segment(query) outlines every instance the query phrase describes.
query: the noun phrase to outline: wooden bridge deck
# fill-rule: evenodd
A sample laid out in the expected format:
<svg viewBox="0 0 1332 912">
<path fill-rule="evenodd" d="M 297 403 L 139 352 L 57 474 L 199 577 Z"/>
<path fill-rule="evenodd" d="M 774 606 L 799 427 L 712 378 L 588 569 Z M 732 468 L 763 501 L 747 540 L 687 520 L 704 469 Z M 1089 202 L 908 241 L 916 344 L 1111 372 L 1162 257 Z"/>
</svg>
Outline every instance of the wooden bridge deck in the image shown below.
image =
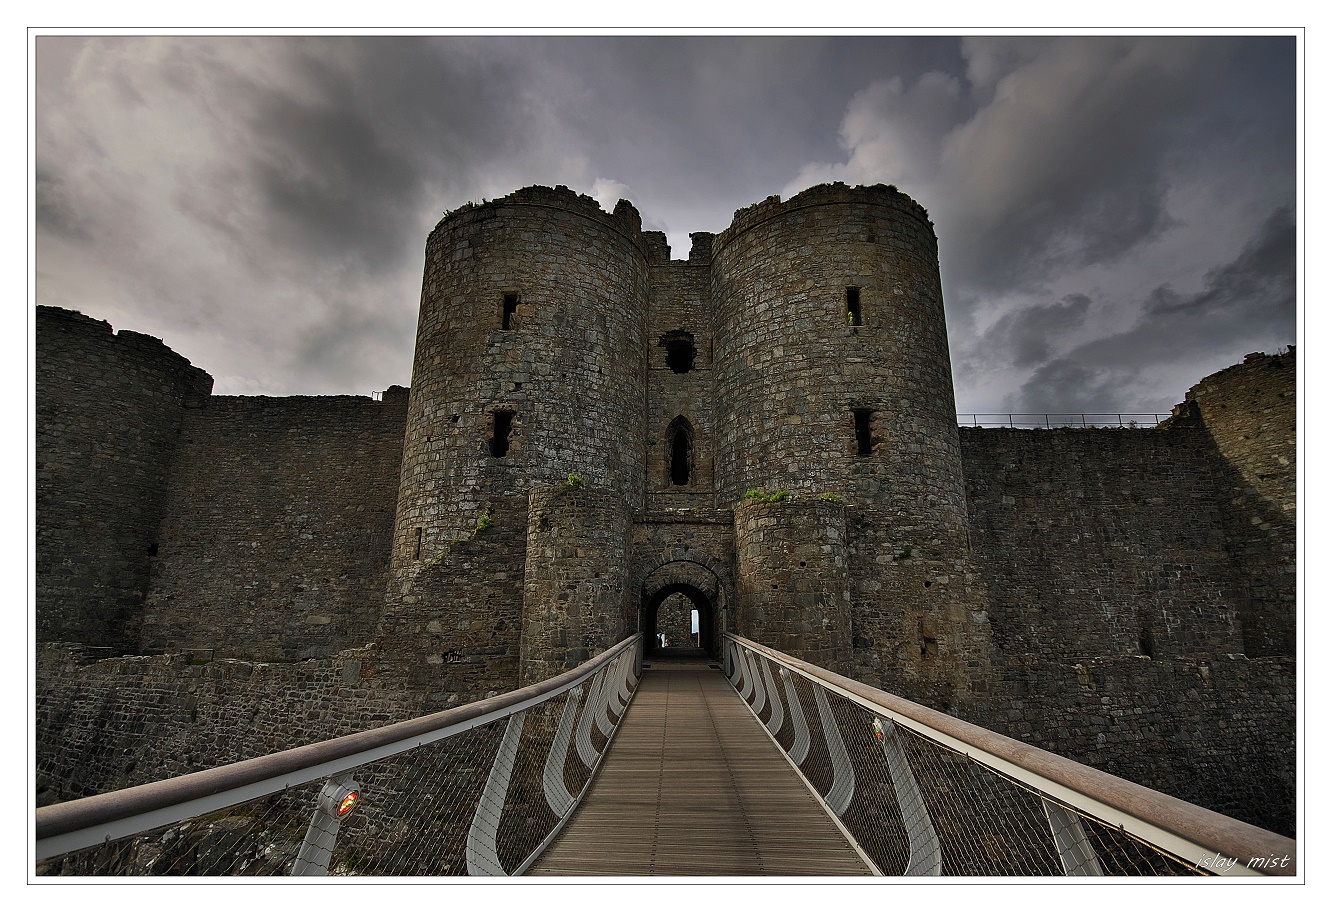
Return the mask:
<svg viewBox="0 0 1332 912">
<path fill-rule="evenodd" d="M 584 875 L 641 876 L 867 875 L 870 870 L 732 689 L 722 672 L 705 660 L 653 659 L 591 789 L 564 831 L 528 871 L 529 876 Z"/>
</svg>

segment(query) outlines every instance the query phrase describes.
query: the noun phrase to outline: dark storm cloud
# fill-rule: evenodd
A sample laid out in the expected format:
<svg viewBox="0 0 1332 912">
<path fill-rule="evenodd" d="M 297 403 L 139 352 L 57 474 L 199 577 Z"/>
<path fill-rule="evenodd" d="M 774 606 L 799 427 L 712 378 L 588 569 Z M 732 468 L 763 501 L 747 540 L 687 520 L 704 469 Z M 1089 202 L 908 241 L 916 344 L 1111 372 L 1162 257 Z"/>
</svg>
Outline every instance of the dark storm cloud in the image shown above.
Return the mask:
<svg viewBox="0 0 1332 912">
<path fill-rule="evenodd" d="M 77 205 L 66 182 L 55 171 L 38 168 L 36 172 L 34 195 L 36 203 L 35 219 L 44 229 L 78 242 L 87 242 L 91 237 L 86 223 L 80 216 Z"/>
<path fill-rule="evenodd" d="M 1166 208 L 1167 180 L 1163 165 L 1171 146 L 1163 141 L 1180 115 L 1204 89 L 1204 84 L 1181 76 L 1217 66 L 1223 50 L 1211 43 L 1174 39 L 1106 43 L 1099 39 L 1064 39 L 1002 80 L 1002 94 L 944 144 L 949 175 L 968 171 L 971 202 L 964 204 L 970 217 L 955 227 L 956 238 L 969 255 L 959 267 L 961 281 L 972 288 L 1038 288 L 1058 271 L 1114 261 L 1135 247 L 1158 236 L 1174 223 Z"/>
<path fill-rule="evenodd" d="M 1155 289 L 1147 300 L 1142 319 L 1129 331 L 1086 343 L 1070 353 L 1070 357 L 1093 364 L 1145 359 L 1163 360 L 1246 340 L 1265 342 L 1294 337 L 1296 312 L 1296 229 L 1292 210 L 1284 207 L 1273 212 L 1235 261 L 1206 273 L 1204 289 L 1194 294 L 1180 294 L 1166 284 Z"/>
<path fill-rule="evenodd" d="M 1050 360 L 1052 344 L 1082 326 L 1092 301 L 1084 294 L 1067 295 L 1060 303 L 1031 306 L 1005 314 L 988 329 L 979 343 L 980 347 L 992 352 L 1006 352 L 1008 362 L 1021 369 Z"/>
<path fill-rule="evenodd" d="M 60 40 L 37 46 L 65 63 L 65 70 L 46 63 L 38 137 L 38 234 L 41 301 L 79 307 L 127 327 L 159 335 L 216 375 L 220 392 L 340 392 L 406 382 L 424 235 L 443 210 L 475 198 L 536 181 L 503 175 L 506 168 L 531 173 L 534 159 L 549 163 L 539 179 L 552 183 L 580 170 L 532 89 L 533 76 L 509 45 L 469 39 L 320 39 Z M 346 345 L 365 347 L 364 357 L 347 357 Z M 332 341 L 337 328 L 349 333 L 345 345 Z"/>
<path fill-rule="evenodd" d="M 960 407 L 978 411 L 1053 391 L 1140 395 L 1156 382 L 1186 387 L 1235 351 L 1263 347 L 1226 334 L 1263 332 L 1224 269 L 1202 278 L 1218 262 L 1257 276 L 1257 254 L 1241 263 L 1240 250 L 1272 210 L 1294 202 L 1294 53 L 1291 39 L 1108 38 L 692 37 L 675 38 L 38 38 L 36 67 L 37 301 L 83 309 L 118 326 L 155 334 L 216 376 L 218 392 L 309 393 L 363 392 L 408 380 L 425 234 L 445 210 L 535 183 L 568 185 L 611 208 L 620 196 L 634 201 L 649 228 L 668 230 L 677 258 L 688 253 L 687 231 L 721 231 L 738 207 L 825 180 L 897 184 L 928 207 L 937 227 Z M 1180 359 L 1138 334 L 1140 325 L 1168 326 L 1176 313 L 1206 313 L 1219 328 L 1188 344 L 1187 381 L 1165 376 L 1149 359 Z M 1109 385 L 1111 349 L 1125 360 Z M 1098 339 L 1107 347 L 1103 365 L 1091 360 Z"/>
<path fill-rule="evenodd" d="M 1019 410 L 1122 409 L 1126 390 L 1144 391 L 1153 369 L 1173 363 L 1215 356 L 1222 367 L 1255 350 L 1279 351 L 1285 341 L 1296 338 L 1296 227 L 1292 210 L 1284 207 L 1273 212 L 1235 261 L 1206 273 L 1203 290 L 1183 295 L 1165 284 L 1153 290 L 1144 304 L 1139 321 L 1128 330 L 1083 343 L 1034 370 L 1013 406 Z M 1179 389 L 1174 399 L 1180 400 L 1185 389 Z M 1165 406 L 1159 397 L 1152 405 Z"/>
<path fill-rule="evenodd" d="M 337 102 L 351 93 L 353 74 L 334 71 L 313 59 L 309 63 L 323 96 L 305 103 L 289 95 L 269 94 L 258 98 L 251 124 L 256 143 L 249 166 L 254 187 L 263 194 L 274 223 L 274 240 L 323 259 L 355 256 L 357 268 L 373 271 L 397 268 L 407 251 L 411 224 L 401 217 L 421 191 L 423 179 L 414 162 L 388 145 L 369 113 Z"/>
<path fill-rule="evenodd" d="M 1121 410 L 1177 397 L 1195 380 L 1230 363 L 1236 349 L 1277 348 L 1295 340 L 1291 320 L 1277 333 L 1265 331 L 1264 302 L 1235 294 L 1223 320 L 1214 316 L 1210 328 L 1172 327 L 1196 337 L 1172 348 L 1147 338 L 1162 319 L 1145 320 L 1144 307 L 1177 304 L 1160 285 L 1199 288 L 1207 270 L 1234 257 L 1272 210 L 1295 201 L 1295 44 L 1291 38 L 1173 37 L 998 37 L 961 40 L 965 69 L 879 79 L 858 91 L 848 104 L 839 130 L 845 161 L 808 164 L 784 191 L 788 195 L 821 180 L 894 183 L 927 206 L 936 225 L 960 408 L 967 412 L 1024 406 L 1040 411 L 1071 405 L 1081 395 Z M 1090 357 L 1098 338 L 1118 360 L 1095 365 L 1067 359 L 1075 346 L 1089 345 L 1078 357 Z M 1206 279 L 1213 295 L 1223 295 L 1222 278 Z M 1199 310 L 1209 302 L 1180 291 Z"/>
</svg>

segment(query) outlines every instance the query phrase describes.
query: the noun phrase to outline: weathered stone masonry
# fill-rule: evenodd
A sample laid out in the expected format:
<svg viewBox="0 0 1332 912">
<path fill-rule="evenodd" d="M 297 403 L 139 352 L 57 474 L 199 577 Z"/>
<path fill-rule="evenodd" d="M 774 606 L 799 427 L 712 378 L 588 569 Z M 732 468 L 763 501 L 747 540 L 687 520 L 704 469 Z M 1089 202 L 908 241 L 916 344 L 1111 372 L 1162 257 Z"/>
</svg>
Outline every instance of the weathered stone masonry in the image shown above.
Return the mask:
<svg viewBox="0 0 1332 912">
<path fill-rule="evenodd" d="M 624 200 L 611 212 L 563 188 L 530 188 L 446 215 L 427 240 L 412 386 L 369 397 L 211 397 L 211 379 L 158 342 L 67 311 L 41 307 L 38 317 L 38 778 L 43 802 L 137 783 L 420 713 L 548 676 L 639 630 L 683 639 L 695 608 L 703 646 L 716 655 L 722 631 L 734 631 L 1036 744 L 1273 829 L 1290 832 L 1294 818 L 1295 477 L 1294 354 L 1256 355 L 1199 383 L 1162 428 L 1032 431 L 957 428 L 934 230 L 923 208 L 893 188 L 828 185 L 742 209 L 721 234 L 695 233 L 688 260 L 672 260 L 662 232 L 642 231 L 638 213 Z"/>
</svg>

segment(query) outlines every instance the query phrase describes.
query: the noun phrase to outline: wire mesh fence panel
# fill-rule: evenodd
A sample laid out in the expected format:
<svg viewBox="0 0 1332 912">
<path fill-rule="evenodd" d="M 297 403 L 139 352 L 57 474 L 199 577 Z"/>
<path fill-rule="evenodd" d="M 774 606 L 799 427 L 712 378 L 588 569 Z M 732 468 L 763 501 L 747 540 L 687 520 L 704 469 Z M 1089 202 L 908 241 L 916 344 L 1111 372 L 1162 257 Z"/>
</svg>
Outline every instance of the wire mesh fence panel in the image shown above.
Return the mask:
<svg viewBox="0 0 1332 912">
<path fill-rule="evenodd" d="M 555 813 L 547 799 L 544 781 L 546 760 L 557 729 L 563 709 L 563 700 L 548 702 L 528 709 L 511 779 L 504 802 L 496 840 L 497 857 L 505 873 L 515 872 L 540 845 L 559 822 L 561 816 Z"/>
<path fill-rule="evenodd" d="M 835 696 L 828 701 L 838 723 L 855 774 L 856 790 L 842 818 L 844 824 L 881 872 L 887 875 L 901 874 L 907 867 L 910 856 L 910 839 L 904 815 L 897 798 L 886 758 L 873 733 L 873 716 L 854 704 Z"/>
<path fill-rule="evenodd" d="M 287 874 L 301 845 L 322 783 L 309 783 L 242 804 L 52 858 L 38 864 L 36 874 L 59 876 L 264 876 Z"/>
<path fill-rule="evenodd" d="M 737 689 L 773 733 L 774 738 L 876 866 L 886 875 L 1001 876 L 1170 876 L 1216 873 L 1083 811 L 1065 805 L 1037 787 L 1010 776 L 934 737 L 893 721 L 890 711 L 881 711 L 742 647 L 735 652 L 740 669 L 762 692 L 740 680 Z"/>
<path fill-rule="evenodd" d="M 895 729 L 931 814 L 942 848 L 942 873 L 947 876 L 1061 876 L 1064 872 L 1037 796 L 996 775 L 965 756 L 898 725 Z"/>
<path fill-rule="evenodd" d="M 795 692 L 800 704 L 808 734 L 808 749 L 804 760 L 797 765 L 816 793 L 825 797 L 831 792 L 836 780 L 836 772 L 833 765 L 831 752 L 824 734 L 823 721 L 818 711 L 815 686 L 802 676 L 795 675 Z"/>
<path fill-rule="evenodd" d="M 1087 839 L 1095 851 L 1104 874 L 1135 876 L 1205 876 L 1214 873 L 1143 842 L 1095 818 L 1079 814 Z"/>
<path fill-rule="evenodd" d="M 503 719 L 356 769 L 354 774 L 363 794 L 361 808 L 342 825 L 327 873 L 390 876 L 466 875 L 466 837 L 507 723 Z"/>
</svg>

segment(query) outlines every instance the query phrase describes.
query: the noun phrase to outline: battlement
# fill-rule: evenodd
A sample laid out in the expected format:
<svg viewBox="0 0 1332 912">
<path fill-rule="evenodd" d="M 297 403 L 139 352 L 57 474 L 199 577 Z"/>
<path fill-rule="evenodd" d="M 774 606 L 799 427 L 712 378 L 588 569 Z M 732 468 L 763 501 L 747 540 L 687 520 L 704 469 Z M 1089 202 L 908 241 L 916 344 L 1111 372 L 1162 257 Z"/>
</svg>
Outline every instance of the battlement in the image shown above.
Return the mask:
<svg viewBox="0 0 1332 912">
<path fill-rule="evenodd" d="M 777 195 L 769 196 L 764 200 L 735 212 L 731 225 L 715 237 L 714 250 L 718 250 L 739 235 L 766 221 L 787 213 L 812 206 L 853 204 L 882 206 L 895 209 L 917 219 L 933 234 L 933 224 L 924 207 L 892 185 L 859 185 L 852 187 L 840 182 L 811 187 L 784 201 Z"/>
<path fill-rule="evenodd" d="M 1243 362 L 1230 366 L 1210 375 L 1197 383 L 1185 394 L 1186 403 L 1228 394 L 1234 387 L 1273 380 L 1284 386 L 1289 386 L 1280 375 L 1294 370 L 1296 366 L 1296 348 L 1291 344 L 1286 351 L 1273 354 L 1257 352 L 1247 354 Z"/>
<path fill-rule="evenodd" d="M 594 198 L 577 192 L 564 185 L 549 187 L 533 185 L 515 191 L 498 200 L 484 200 L 480 204 L 469 202 L 455 210 L 447 211 L 429 235 L 427 246 L 442 231 L 460 229 L 495 216 L 506 207 L 526 206 L 556 209 L 580 215 L 603 224 L 622 234 L 643 252 L 644 256 L 650 258 L 649 241 L 643 237 L 641 215 L 629 201 L 620 199 L 611 213 L 607 213 Z"/>
</svg>

